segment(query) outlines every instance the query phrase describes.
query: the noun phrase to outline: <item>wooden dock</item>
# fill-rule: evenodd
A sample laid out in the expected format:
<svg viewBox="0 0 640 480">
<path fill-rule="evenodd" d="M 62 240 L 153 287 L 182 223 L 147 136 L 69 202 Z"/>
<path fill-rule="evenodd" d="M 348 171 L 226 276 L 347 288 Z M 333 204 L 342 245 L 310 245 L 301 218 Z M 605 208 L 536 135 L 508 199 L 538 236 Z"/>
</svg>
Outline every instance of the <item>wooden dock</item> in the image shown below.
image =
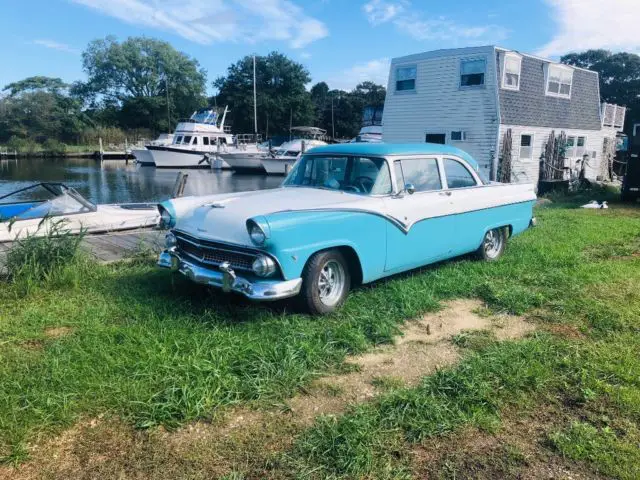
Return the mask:
<svg viewBox="0 0 640 480">
<path fill-rule="evenodd" d="M 153 229 L 138 229 L 127 231 L 88 235 L 83 240 L 81 248 L 94 258 L 101 263 L 109 263 L 134 257 L 140 254 L 158 254 L 164 245 L 164 240 L 165 232 Z M 12 242 L 0 243 L 0 270 L 5 261 L 6 255 L 13 244 Z"/>
</svg>

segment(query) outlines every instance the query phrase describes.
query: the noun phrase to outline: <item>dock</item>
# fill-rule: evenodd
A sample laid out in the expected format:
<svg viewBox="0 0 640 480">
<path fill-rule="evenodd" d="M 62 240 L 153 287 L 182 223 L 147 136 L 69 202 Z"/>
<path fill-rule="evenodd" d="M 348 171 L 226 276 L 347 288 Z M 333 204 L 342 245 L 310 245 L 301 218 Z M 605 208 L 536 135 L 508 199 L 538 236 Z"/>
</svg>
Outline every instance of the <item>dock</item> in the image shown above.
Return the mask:
<svg viewBox="0 0 640 480">
<path fill-rule="evenodd" d="M 97 261 L 100 263 L 109 263 L 133 258 L 139 255 L 154 255 L 160 252 L 164 244 L 164 237 L 166 232 L 155 229 L 138 229 L 126 231 L 98 234 L 86 235 L 82 241 L 81 248 Z M 5 264 L 6 254 L 11 248 L 14 242 L 5 242 L 0 244 L 0 272 Z"/>
</svg>

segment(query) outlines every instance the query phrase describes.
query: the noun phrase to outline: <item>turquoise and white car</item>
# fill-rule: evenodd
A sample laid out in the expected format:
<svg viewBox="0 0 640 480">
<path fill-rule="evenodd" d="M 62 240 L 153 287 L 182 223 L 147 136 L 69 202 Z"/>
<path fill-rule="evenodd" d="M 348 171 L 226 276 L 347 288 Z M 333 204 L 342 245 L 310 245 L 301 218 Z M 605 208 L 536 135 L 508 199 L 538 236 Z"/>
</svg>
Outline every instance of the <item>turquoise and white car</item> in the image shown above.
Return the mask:
<svg viewBox="0 0 640 480">
<path fill-rule="evenodd" d="M 351 143 L 313 148 L 301 157 L 278 189 L 175 199 L 159 205 L 163 225 L 171 230 L 166 236 L 166 250 L 161 253 L 158 264 L 183 274 L 195 282 L 242 294 L 253 300 L 272 300 L 297 297 L 304 308 L 314 314 L 329 313 L 341 305 L 352 287 L 449 258 L 475 252 L 482 260 L 495 261 L 503 254 L 507 239 L 534 225 L 533 208 L 536 198 L 533 185 L 486 182 L 478 173 L 478 165 L 466 152 L 449 146 L 429 144 L 408 145 Z"/>
</svg>

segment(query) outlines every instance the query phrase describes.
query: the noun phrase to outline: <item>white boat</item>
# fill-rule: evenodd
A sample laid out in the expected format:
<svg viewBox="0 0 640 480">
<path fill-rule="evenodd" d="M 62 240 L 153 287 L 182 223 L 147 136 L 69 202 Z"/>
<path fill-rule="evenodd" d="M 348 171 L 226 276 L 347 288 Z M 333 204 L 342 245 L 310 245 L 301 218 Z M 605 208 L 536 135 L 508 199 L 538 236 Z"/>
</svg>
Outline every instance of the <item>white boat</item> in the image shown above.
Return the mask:
<svg viewBox="0 0 640 480">
<path fill-rule="evenodd" d="M 321 139 L 325 137 L 326 131 L 316 127 L 292 127 L 291 131 L 296 133 L 296 139 L 284 143 L 261 159 L 261 164 L 268 175 L 286 175 L 301 156 L 303 148 L 303 141 L 305 151 L 317 146 L 326 145 L 327 143 Z"/>
<path fill-rule="evenodd" d="M 147 147 L 150 146 L 165 146 L 173 143 L 174 134 L 167 133 L 166 134 L 162 134 L 156 139 L 150 142 L 141 148 L 135 148 L 130 151 L 134 155 L 137 164 L 144 166 L 155 166 L 152 155 L 151 154 Z"/>
<path fill-rule="evenodd" d="M 44 236 L 57 224 L 62 222 L 60 229 L 76 234 L 83 230 L 89 233 L 101 233 L 156 226 L 159 220 L 159 215 L 155 204 L 130 204 L 96 205 L 84 198 L 72 188 L 60 183 L 41 183 L 12 192 L 0 198 L 0 243 L 17 240 L 30 235 Z"/>
<path fill-rule="evenodd" d="M 229 128 L 224 125 L 229 108 L 225 108 L 223 116 L 219 123 L 217 112 L 211 109 L 205 109 L 194 112 L 189 120 L 178 123 L 173 139 L 172 144 L 161 146 L 147 146 L 156 167 L 165 168 L 230 168 L 225 159 L 256 154 L 265 153 L 258 146 L 260 139 L 258 135 L 232 135 Z"/>
<path fill-rule="evenodd" d="M 380 125 L 371 125 L 367 126 L 363 126 L 356 137 L 350 141 L 352 143 L 382 143 L 383 127 Z"/>
</svg>

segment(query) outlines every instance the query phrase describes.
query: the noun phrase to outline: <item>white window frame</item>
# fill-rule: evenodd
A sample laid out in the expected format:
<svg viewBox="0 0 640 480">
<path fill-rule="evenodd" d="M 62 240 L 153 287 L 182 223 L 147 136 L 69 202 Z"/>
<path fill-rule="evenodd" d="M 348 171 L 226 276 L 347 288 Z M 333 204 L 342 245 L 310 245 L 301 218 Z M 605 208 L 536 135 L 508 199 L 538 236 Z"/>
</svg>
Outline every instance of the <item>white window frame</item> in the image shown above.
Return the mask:
<svg viewBox="0 0 640 480">
<path fill-rule="evenodd" d="M 400 65 L 394 65 L 394 93 L 399 94 L 415 93 L 417 90 L 417 70 L 418 72 L 417 64 L 404 64 Z M 398 69 L 408 69 L 410 68 L 415 69 L 415 77 L 413 78 L 414 84 L 414 89 L 397 90 L 398 76 Z"/>
<path fill-rule="evenodd" d="M 572 93 L 573 79 L 574 69 L 568 66 L 557 64 L 546 64 L 545 85 L 545 95 L 553 97 L 560 98 L 570 99 Z M 571 80 L 569 84 L 569 94 L 564 94 L 560 92 L 561 85 L 563 85 L 562 80 L 559 84 L 559 89 L 558 93 L 552 92 L 549 91 L 549 86 L 551 75 L 551 71 L 554 69 L 560 70 L 564 72 L 570 72 L 571 76 Z"/>
<path fill-rule="evenodd" d="M 519 91 L 521 82 L 522 64 L 522 56 L 518 54 L 512 52 L 508 52 L 504 54 L 504 58 L 502 64 L 502 89 L 508 90 Z M 506 67 L 507 59 L 513 59 L 518 61 L 518 81 L 516 86 L 511 86 L 506 83 L 507 74 Z"/>
<path fill-rule="evenodd" d="M 587 149 L 588 141 L 588 137 L 585 135 L 576 135 L 575 155 L 575 159 L 576 158 L 582 159 L 585 154 L 589 154 L 589 152 Z M 583 147 L 579 147 L 578 144 L 578 139 L 580 138 L 584 138 L 584 143 Z M 578 148 L 582 148 L 583 150 L 582 154 L 578 156 Z"/>
<path fill-rule="evenodd" d="M 518 147 L 518 157 L 519 161 L 529 162 L 533 160 L 533 154 L 535 138 L 535 133 L 523 132 L 519 135 L 520 141 Z M 531 139 L 531 143 L 530 147 L 531 152 L 529 157 L 522 157 L 522 136 L 529 136 Z"/>
<path fill-rule="evenodd" d="M 467 140 L 467 132 L 463 130 L 451 130 L 449 134 L 449 138 L 450 142 L 466 142 Z M 460 133 L 461 137 L 460 139 L 454 139 L 453 136 L 454 133 Z"/>
<path fill-rule="evenodd" d="M 584 154 L 589 153 L 587 149 L 588 141 L 588 136 L 583 134 L 572 134 L 567 136 L 567 142 L 570 138 L 574 138 L 574 144 L 571 148 L 571 156 L 565 152 L 565 157 L 568 159 L 582 159 Z M 578 138 L 584 138 L 584 147 L 578 147 Z M 578 148 L 584 149 L 582 155 L 578 155 Z"/>
</svg>

